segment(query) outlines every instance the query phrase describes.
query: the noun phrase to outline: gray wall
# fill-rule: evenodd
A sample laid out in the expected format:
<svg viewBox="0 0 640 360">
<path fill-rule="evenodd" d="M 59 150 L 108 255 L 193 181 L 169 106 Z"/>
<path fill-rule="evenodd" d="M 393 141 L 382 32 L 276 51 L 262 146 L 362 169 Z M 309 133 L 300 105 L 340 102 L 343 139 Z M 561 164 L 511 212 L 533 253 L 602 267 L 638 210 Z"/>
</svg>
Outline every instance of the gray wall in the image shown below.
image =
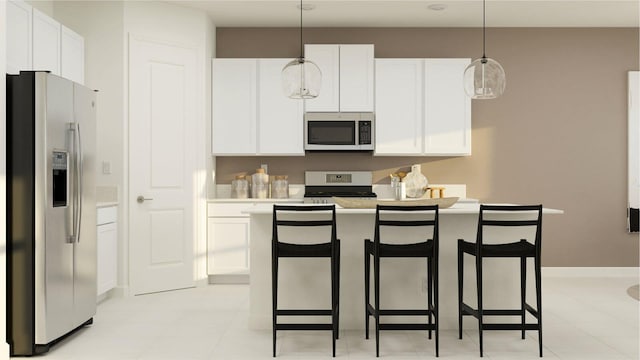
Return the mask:
<svg viewBox="0 0 640 360">
<path fill-rule="evenodd" d="M 217 183 L 229 183 L 235 174 L 252 172 L 261 163 L 269 163 L 270 174 L 289 174 L 291 183 L 303 183 L 303 170 L 336 169 L 373 170 L 376 183 L 386 183 L 388 173 L 421 162 L 423 173 L 434 183 L 467 183 L 468 196 L 487 202 L 542 203 L 547 207 L 565 210 L 565 215 L 548 216 L 544 218 L 543 266 L 638 266 L 639 236 L 626 233 L 627 173 L 627 70 L 638 70 L 638 29 L 624 28 L 501 28 L 487 30 L 487 55 L 499 60 L 508 75 L 505 96 L 495 100 L 473 102 L 472 157 L 374 157 L 367 155 L 322 154 L 299 157 L 216 157 Z M 375 43 L 375 56 L 379 58 L 444 57 L 477 57 L 481 55 L 481 31 L 476 29 L 406 28 L 334 28 L 328 29 L 305 29 L 305 43 Z M 298 30 L 294 28 L 217 28 L 217 57 L 295 57 L 298 52 Z"/>
</svg>

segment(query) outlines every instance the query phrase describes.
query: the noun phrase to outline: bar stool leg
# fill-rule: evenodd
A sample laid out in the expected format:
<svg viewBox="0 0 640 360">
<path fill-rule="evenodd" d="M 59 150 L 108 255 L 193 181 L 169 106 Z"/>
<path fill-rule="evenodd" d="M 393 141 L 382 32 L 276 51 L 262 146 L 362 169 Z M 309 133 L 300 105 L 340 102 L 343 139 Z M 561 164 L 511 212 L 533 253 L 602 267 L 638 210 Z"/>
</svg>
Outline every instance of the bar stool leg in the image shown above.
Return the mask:
<svg viewBox="0 0 640 360">
<path fill-rule="evenodd" d="M 521 257 L 521 295 L 521 317 L 522 331 L 521 335 L 522 339 L 525 339 L 525 322 L 526 312 L 525 308 L 526 296 L 526 257 Z"/>
<path fill-rule="evenodd" d="M 370 255 L 368 251 L 368 247 L 369 240 L 365 240 L 364 251 L 364 272 L 365 282 L 364 280 L 365 286 L 365 339 L 369 339 L 369 316 L 370 316 L 368 308 L 370 301 Z"/>
<path fill-rule="evenodd" d="M 482 257 L 476 254 L 476 266 L 477 288 L 477 302 L 478 310 L 477 308 L 478 316 L 479 338 L 480 357 L 483 357 L 483 312 L 482 289 Z"/>
<path fill-rule="evenodd" d="M 340 281 L 340 240 L 337 241 L 338 246 L 336 250 L 336 260 L 335 258 L 336 266 L 336 272 L 335 285 L 336 293 L 335 310 L 335 314 L 336 334 L 335 335 L 336 339 L 339 339 L 339 319 L 340 305 L 339 301 L 340 297 L 340 285 L 339 287 Z"/>
<path fill-rule="evenodd" d="M 541 288 L 541 262 L 539 254 L 535 258 L 535 267 L 536 289 L 537 315 L 538 326 L 539 338 L 539 356 L 542 357 L 543 355 L 543 349 L 542 326 L 542 311 Z"/>
<path fill-rule="evenodd" d="M 374 314 L 375 318 L 375 322 L 376 344 L 376 357 L 379 357 L 379 343 L 380 321 L 379 317 L 380 311 L 380 258 L 375 253 L 374 258 L 374 292 L 375 310 Z"/>
<path fill-rule="evenodd" d="M 434 259 L 433 263 L 434 267 L 433 274 L 434 272 L 434 307 L 435 329 L 435 347 L 436 357 L 439 357 L 439 300 L 438 302 L 439 296 L 439 286 L 438 261 L 437 254 L 434 254 Z"/>
<path fill-rule="evenodd" d="M 458 298 L 459 302 L 458 304 L 459 310 L 458 314 L 459 330 L 459 339 L 463 339 L 463 317 L 462 313 L 463 293 L 463 253 L 460 248 L 461 241 L 459 241 L 458 246 Z"/>
<path fill-rule="evenodd" d="M 427 257 L 427 292 L 428 302 L 427 307 L 429 311 L 428 320 L 428 324 L 432 326 L 432 297 L 433 299 L 432 292 L 432 261 L 430 257 Z M 428 331 L 428 339 L 432 339 L 432 331 L 430 328 Z"/>
<path fill-rule="evenodd" d="M 276 344 L 277 328 L 277 300 L 278 278 L 278 260 L 275 247 L 272 252 L 272 314 L 273 348 L 273 357 L 276 358 Z"/>
</svg>

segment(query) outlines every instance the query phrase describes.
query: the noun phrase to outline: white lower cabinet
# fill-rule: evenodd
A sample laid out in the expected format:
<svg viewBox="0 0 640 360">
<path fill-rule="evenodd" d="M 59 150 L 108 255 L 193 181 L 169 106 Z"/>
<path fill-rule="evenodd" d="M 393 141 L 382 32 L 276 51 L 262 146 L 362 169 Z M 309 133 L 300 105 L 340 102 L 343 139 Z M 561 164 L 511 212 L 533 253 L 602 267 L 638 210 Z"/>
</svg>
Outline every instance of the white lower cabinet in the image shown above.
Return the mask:
<svg viewBox="0 0 640 360">
<path fill-rule="evenodd" d="M 209 204 L 208 217 L 207 243 L 208 248 L 207 267 L 212 282 L 247 282 L 249 273 L 249 262 L 250 220 L 248 215 L 240 213 L 244 209 L 250 207 L 250 203 L 240 203 L 228 204 L 221 203 L 217 204 Z"/>
<path fill-rule="evenodd" d="M 118 241 L 117 224 L 117 207 L 113 206 L 111 207 L 97 208 L 97 295 L 101 295 L 114 288 L 117 284 L 117 245 Z"/>
</svg>

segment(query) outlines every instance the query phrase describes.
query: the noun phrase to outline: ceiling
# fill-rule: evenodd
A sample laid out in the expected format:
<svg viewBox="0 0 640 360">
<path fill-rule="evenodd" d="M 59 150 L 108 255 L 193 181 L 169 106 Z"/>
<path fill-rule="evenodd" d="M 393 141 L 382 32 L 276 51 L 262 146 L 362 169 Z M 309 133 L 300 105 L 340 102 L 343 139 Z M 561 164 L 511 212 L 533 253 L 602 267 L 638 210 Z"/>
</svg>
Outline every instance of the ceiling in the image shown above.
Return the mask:
<svg viewBox="0 0 640 360">
<path fill-rule="evenodd" d="M 315 9 L 303 13 L 304 27 L 475 27 L 482 26 L 482 0 L 402 0 L 396 1 L 344 0 L 304 0 L 304 4 L 313 4 Z M 640 0 L 487 0 L 486 7 L 487 27 L 638 27 L 640 23 Z M 217 27 L 297 27 L 300 23 L 299 0 L 283 0 L 279 1 L 263 0 L 246 1 L 242 0 L 211 0 L 207 1 L 173 0 L 168 2 L 206 11 Z M 444 4 L 446 9 L 439 11 L 430 10 L 428 6 L 433 4 Z"/>
</svg>

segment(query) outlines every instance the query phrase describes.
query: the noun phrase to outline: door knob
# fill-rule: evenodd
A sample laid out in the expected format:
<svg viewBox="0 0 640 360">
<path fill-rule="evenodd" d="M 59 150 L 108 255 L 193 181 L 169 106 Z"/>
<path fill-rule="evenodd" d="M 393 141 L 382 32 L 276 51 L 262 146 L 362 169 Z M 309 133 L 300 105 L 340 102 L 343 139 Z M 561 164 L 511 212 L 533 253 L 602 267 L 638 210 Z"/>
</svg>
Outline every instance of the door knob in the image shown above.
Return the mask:
<svg viewBox="0 0 640 360">
<path fill-rule="evenodd" d="M 140 203 L 144 203 L 145 200 L 153 200 L 153 198 L 145 198 L 145 197 L 141 195 L 137 197 L 137 202 Z"/>
</svg>

